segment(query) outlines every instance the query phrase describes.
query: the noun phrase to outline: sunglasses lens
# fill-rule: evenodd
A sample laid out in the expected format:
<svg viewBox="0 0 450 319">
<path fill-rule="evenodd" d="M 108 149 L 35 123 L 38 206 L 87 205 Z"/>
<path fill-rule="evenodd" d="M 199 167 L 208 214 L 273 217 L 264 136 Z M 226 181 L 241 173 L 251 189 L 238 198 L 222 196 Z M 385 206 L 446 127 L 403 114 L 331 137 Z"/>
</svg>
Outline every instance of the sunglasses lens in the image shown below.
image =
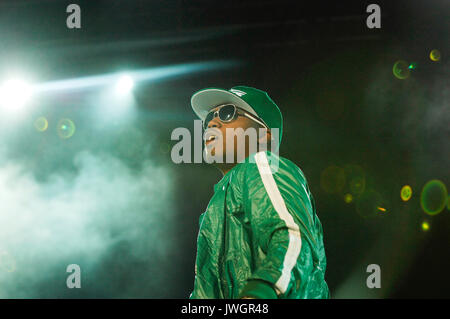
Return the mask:
<svg viewBox="0 0 450 319">
<path fill-rule="evenodd" d="M 220 108 L 218 112 L 218 116 L 221 121 L 224 122 L 230 122 L 234 117 L 236 110 L 235 106 L 230 104 L 229 105 L 225 105 Z M 212 112 L 208 113 L 203 123 L 203 128 L 206 130 L 210 121 L 214 118 L 214 115 L 216 111 L 210 111 Z"/>
<path fill-rule="evenodd" d="M 203 123 L 203 128 L 206 130 L 209 123 L 213 118 L 214 116 L 214 112 L 209 112 L 211 113 L 208 113 Z"/>
<path fill-rule="evenodd" d="M 236 110 L 234 105 L 224 105 L 219 111 L 219 116 L 220 120 L 224 122 L 228 122 L 232 120 L 234 118 L 235 112 Z"/>
</svg>

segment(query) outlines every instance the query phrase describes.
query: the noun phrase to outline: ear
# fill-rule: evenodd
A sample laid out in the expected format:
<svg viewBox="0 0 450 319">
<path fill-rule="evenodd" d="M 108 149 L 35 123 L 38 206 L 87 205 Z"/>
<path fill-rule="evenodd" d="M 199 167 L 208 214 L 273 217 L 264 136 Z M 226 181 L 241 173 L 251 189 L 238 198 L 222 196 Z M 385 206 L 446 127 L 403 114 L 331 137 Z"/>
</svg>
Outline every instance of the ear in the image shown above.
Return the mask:
<svg viewBox="0 0 450 319">
<path fill-rule="evenodd" d="M 269 146 L 273 138 L 271 132 L 265 128 L 261 128 L 259 129 L 258 140 L 259 144 L 266 144 Z"/>
</svg>

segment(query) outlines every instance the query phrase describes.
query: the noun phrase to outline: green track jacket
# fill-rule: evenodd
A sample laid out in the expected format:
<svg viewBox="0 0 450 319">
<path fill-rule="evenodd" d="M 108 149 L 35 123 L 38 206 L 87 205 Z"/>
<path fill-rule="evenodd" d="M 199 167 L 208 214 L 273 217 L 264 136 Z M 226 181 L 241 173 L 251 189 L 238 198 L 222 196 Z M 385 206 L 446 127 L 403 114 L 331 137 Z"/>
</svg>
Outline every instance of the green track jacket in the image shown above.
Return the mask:
<svg viewBox="0 0 450 319">
<path fill-rule="evenodd" d="M 293 162 L 269 152 L 259 152 L 248 157 L 245 161 L 234 166 L 214 187 L 214 194 L 209 203 L 206 211 L 200 217 L 200 227 L 198 236 L 194 288 L 190 298 L 239 298 L 244 296 L 256 298 L 329 298 L 329 290 L 325 281 L 326 259 L 324 247 L 322 226 L 315 212 L 314 200 L 302 171 Z"/>
</svg>

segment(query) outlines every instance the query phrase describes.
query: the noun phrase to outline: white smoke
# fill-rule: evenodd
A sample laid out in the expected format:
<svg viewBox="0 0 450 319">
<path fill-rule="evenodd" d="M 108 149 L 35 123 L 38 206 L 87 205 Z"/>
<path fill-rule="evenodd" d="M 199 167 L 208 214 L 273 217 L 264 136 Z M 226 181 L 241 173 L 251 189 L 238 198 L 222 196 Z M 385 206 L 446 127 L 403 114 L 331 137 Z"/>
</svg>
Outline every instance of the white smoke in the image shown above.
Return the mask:
<svg viewBox="0 0 450 319">
<path fill-rule="evenodd" d="M 169 197 L 171 190 L 171 179 L 167 169 L 154 166 L 151 161 L 146 161 L 140 170 L 132 170 L 118 159 L 108 154 L 94 155 L 87 151 L 82 151 L 73 158 L 77 173 L 55 173 L 40 183 L 22 162 L 8 160 L 1 156 L 0 171 L 0 298 L 33 298 L 70 296 L 66 283 L 66 266 L 71 263 L 80 264 L 82 271 L 82 290 L 100 291 L 103 297 L 126 297 L 130 295 L 142 295 L 143 288 L 135 287 L 140 284 L 135 282 L 120 291 L 115 286 L 109 287 L 108 281 L 117 279 L 98 276 L 103 271 L 124 262 L 111 255 L 117 245 L 125 242 L 130 248 L 126 253 L 118 256 L 134 262 L 144 263 L 154 259 L 161 268 L 165 264 L 172 241 L 170 237 L 173 214 Z M 159 272 L 148 268 L 148 275 L 158 278 Z M 80 292 L 80 296 L 91 296 L 96 293 Z"/>
</svg>

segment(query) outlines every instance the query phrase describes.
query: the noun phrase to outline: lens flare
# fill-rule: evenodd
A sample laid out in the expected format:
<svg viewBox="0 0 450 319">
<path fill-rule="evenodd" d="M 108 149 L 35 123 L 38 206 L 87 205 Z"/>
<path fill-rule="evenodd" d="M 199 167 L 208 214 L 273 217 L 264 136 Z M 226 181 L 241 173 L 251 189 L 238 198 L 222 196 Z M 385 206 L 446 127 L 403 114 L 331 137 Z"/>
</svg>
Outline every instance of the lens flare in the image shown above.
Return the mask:
<svg viewBox="0 0 450 319">
<path fill-rule="evenodd" d="M 345 202 L 347 203 L 351 203 L 353 199 L 353 197 L 350 193 L 346 193 L 348 194 L 345 194 L 344 199 Z"/>
<path fill-rule="evenodd" d="M 349 182 L 348 183 L 348 188 L 349 192 L 354 196 L 352 197 L 357 197 L 363 193 L 365 189 L 366 184 L 366 180 L 364 170 L 358 165 L 352 164 L 348 164 L 344 166 L 345 179 Z"/>
<path fill-rule="evenodd" d="M 441 56 L 441 54 L 439 50 L 435 49 L 431 51 L 429 56 L 432 61 L 436 62 L 440 60 Z"/>
<path fill-rule="evenodd" d="M 60 120 L 59 119 L 57 126 L 57 130 L 58 134 L 61 138 L 66 139 L 72 137 L 75 132 L 76 127 L 75 126 L 74 122 L 72 120 L 65 118 Z"/>
<path fill-rule="evenodd" d="M 48 122 L 46 118 L 44 117 L 40 117 L 35 120 L 34 125 L 37 131 L 38 130 L 39 132 L 43 132 L 47 130 L 48 126 Z"/>
<path fill-rule="evenodd" d="M 161 143 L 160 148 L 161 153 L 165 154 L 169 153 L 170 149 L 170 145 L 167 143 Z"/>
<path fill-rule="evenodd" d="M 357 195 L 361 194 L 364 190 L 365 186 L 365 179 L 361 177 L 355 177 L 357 178 L 353 178 L 350 182 L 350 189 L 353 194 Z"/>
<path fill-rule="evenodd" d="M 331 193 L 339 193 L 345 185 L 345 174 L 343 169 L 337 166 L 332 165 L 322 171 L 320 182 L 321 186 L 326 192 Z"/>
<path fill-rule="evenodd" d="M 408 185 L 404 185 L 401 190 L 400 194 L 401 198 L 403 201 L 407 201 L 411 198 L 412 194 L 412 190 L 410 186 Z"/>
<path fill-rule="evenodd" d="M 368 190 L 355 200 L 355 207 L 357 212 L 360 216 L 364 218 L 368 218 L 373 217 L 380 214 L 385 214 L 389 211 L 387 202 L 383 196 L 377 192 L 373 190 Z"/>
<path fill-rule="evenodd" d="M 402 80 L 408 78 L 410 74 L 410 70 L 409 65 L 406 61 L 402 60 L 396 61 L 393 67 L 393 73 L 395 77 Z"/>
<path fill-rule="evenodd" d="M 430 224 L 428 222 L 424 221 L 421 225 L 422 230 L 426 232 L 427 231 L 430 229 Z"/>
<path fill-rule="evenodd" d="M 429 215 L 436 215 L 440 213 L 444 209 L 446 205 L 448 195 L 446 187 L 444 183 L 439 180 L 435 179 L 430 181 L 425 184 L 422 190 L 420 200 L 421 206 L 424 212 Z"/>
</svg>

